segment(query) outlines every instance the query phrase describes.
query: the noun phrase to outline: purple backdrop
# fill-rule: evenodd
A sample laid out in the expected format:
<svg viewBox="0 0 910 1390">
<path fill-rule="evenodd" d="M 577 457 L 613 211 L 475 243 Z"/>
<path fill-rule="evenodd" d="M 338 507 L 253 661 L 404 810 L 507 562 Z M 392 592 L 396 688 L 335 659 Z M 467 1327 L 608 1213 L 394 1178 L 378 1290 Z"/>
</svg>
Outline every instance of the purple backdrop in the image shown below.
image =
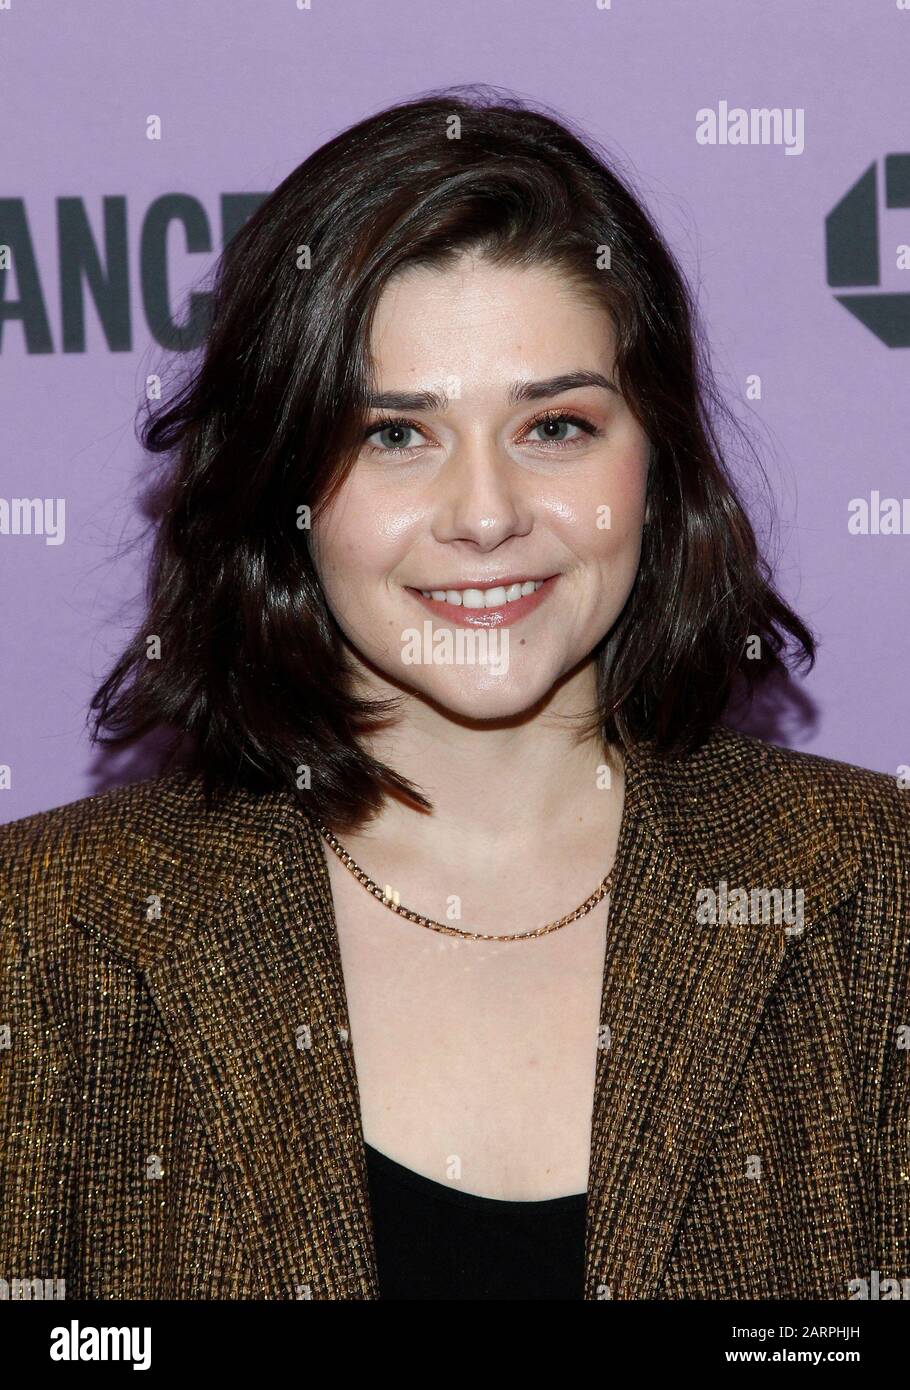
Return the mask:
<svg viewBox="0 0 910 1390">
<path fill-rule="evenodd" d="M 555 107 L 605 145 L 648 205 L 695 285 L 719 381 L 760 448 L 781 519 L 770 548 L 783 592 L 820 635 L 820 663 L 788 701 L 779 693 L 740 725 L 796 747 L 893 773 L 910 761 L 906 689 L 910 658 L 905 620 L 910 562 L 910 500 L 902 530 L 866 525 L 850 503 L 908 496 L 907 305 L 910 289 L 910 131 L 907 100 L 910 17 L 901 0 L 698 0 L 384 0 L 271 0 L 229 5 L 208 0 L 95 0 L 91 6 L 0 0 L 1 245 L 13 245 L 12 270 L 4 275 L 0 386 L 0 504 L 51 499 L 29 525 L 0 525 L 0 581 L 2 585 L 0 766 L 11 769 L 0 816 L 7 821 L 146 773 L 137 759 L 99 759 L 84 731 L 88 698 L 139 615 L 144 551 L 117 552 L 141 524 L 135 501 L 144 459 L 132 432 L 136 406 L 163 354 L 149 327 L 167 305 L 177 319 L 220 248 L 223 226 L 243 205 L 223 195 L 266 194 L 308 153 L 354 119 L 442 84 L 486 81 Z M 755 123 L 737 144 L 734 108 L 775 112 L 780 125 Z M 147 138 L 153 116 L 161 119 L 161 139 Z"/>
</svg>

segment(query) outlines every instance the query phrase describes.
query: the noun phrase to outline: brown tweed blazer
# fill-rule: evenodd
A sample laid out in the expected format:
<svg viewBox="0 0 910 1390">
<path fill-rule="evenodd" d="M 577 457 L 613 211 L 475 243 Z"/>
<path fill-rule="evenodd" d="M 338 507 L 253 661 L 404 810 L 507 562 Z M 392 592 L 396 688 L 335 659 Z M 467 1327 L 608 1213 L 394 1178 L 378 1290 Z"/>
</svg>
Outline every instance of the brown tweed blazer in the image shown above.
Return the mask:
<svg viewBox="0 0 910 1390">
<path fill-rule="evenodd" d="M 373 1299 L 378 1288 L 355 1068 L 323 842 L 291 793 L 235 793 L 218 810 L 206 811 L 197 778 L 173 772 L 0 827 L 0 1144 L 0 1279 L 65 1278 L 67 1296 L 78 1299 Z M 664 761 L 646 743 L 630 756 L 608 931 L 593 1113 L 586 1247 L 585 1299 L 850 1299 L 864 1280 L 910 1278 L 910 794 L 885 775 L 770 745 L 718 725 L 700 749 L 682 760 Z M 803 890 L 801 920 L 698 920 L 699 889 L 721 890 Z"/>
</svg>

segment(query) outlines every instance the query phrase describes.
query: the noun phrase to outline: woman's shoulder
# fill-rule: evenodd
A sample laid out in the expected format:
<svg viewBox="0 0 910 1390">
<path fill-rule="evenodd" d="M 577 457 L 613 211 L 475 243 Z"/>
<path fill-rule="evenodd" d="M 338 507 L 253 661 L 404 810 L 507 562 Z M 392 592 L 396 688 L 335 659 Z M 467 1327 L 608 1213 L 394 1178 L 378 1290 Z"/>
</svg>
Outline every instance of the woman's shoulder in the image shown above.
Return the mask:
<svg viewBox="0 0 910 1390">
<path fill-rule="evenodd" d="M 776 744 L 718 723 L 692 758 L 684 761 L 673 790 L 695 789 L 702 799 L 713 799 L 729 816 L 749 824 L 786 822 L 817 834 L 825 831 L 856 843 L 872 835 L 906 853 L 910 852 L 910 766 L 897 767 L 891 774 L 819 754 Z"/>
<path fill-rule="evenodd" d="M 129 900 L 138 905 L 156 891 L 186 900 L 204 883 L 224 892 L 260 865 L 274 846 L 280 812 L 288 806 L 287 794 L 269 792 L 256 795 L 238 787 L 211 800 L 205 794 L 201 774 L 178 768 L 132 783 L 116 786 L 0 826 L 0 929 L 16 931 L 27 949 L 63 947 L 73 915 L 90 916 L 100 935 L 106 922 L 126 921 Z"/>
<path fill-rule="evenodd" d="M 699 884 L 732 883 L 802 891 L 808 919 L 821 921 L 837 904 L 854 904 L 840 915 L 856 950 L 879 931 L 910 947 L 910 790 L 900 768 L 892 775 L 828 757 L 775 744 L 724 725 L 715 725 L 696 750 L 670 760 L 650 752 L 637 762 L 636 807 L 644 807 L 657 832 L 649 843 L 668 847 Z"/>
<path fill-rule="evenodd" d="M 160 839 L 166 832 L 168 821 L 174 810 L 193 797 L 193 779 L 180 772 L 171 772 L 123 785 L 115 786 L 0 825 L 0 892 L 6 899 L 27 892 L 59 895 L 79 873 L 88 873 L 113 851 L 123 858 L 143 852 L 145 836 Z"/>
</svg>

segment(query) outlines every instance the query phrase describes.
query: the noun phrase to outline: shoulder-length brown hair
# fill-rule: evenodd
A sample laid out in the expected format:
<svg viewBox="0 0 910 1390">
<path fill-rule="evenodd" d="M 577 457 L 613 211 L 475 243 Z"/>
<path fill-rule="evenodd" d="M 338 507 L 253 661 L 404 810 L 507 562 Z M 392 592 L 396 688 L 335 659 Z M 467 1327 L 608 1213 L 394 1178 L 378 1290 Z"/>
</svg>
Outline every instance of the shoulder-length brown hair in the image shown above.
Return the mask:
<svg viewBox="0 0 910 1390">
<path fill-rule="evenodd" d="M 811 668 L 815 658 L 814 636 L 774 590 L 749 521 L 725 467 L 709 407 L 737 426 L 696 343 L 695 308 L 681 273 L 644 209 L 594 146 L 553 115 L 492 88 L 449 88 L 384 110 L 342 132 L 301 163 L 258 208 L 229 244 L 216 267 L 210 326 L 200 363 L 170 400 L 150 409 L 139 436 L 147 451 L 172 455 L 159 495 L 145 622 L 93 698 L 93 741 L 121 745 L 157 727 L 177 733 L 168 754 L 202 771 L 207 796 L 228 785 L 297 788 L 312 814 L 341 827 L 363 824 L 394 791 L 428 808 L 421 790 L 369 755 L 357 737 L 392 715 L 398 699 L 376 702 L 355 697 L 340 631 L 327 606 L 310 556 L 308 526 L 343 481 L 361 445 L 371 378 L 369 336 L 374 308 L 389 278 L 407 265 L 444 265 L 467 249 L 499 263 L 555 266 L 605 303 L 615 328 L 617 383 L 651 442 L 650 519 L 644 530 L 639 573 L 623 612 L 597 648 L 598 723 L 606 740 L 629 746 L 646 738 L 671 755 L 696 746 L 727 706 L 738 677 L 747 690 L 785 666 L 780 656 L 790 636 Z M 149 659 L 149 637 L 160 639 L 160 659 Z"/>
</svg>

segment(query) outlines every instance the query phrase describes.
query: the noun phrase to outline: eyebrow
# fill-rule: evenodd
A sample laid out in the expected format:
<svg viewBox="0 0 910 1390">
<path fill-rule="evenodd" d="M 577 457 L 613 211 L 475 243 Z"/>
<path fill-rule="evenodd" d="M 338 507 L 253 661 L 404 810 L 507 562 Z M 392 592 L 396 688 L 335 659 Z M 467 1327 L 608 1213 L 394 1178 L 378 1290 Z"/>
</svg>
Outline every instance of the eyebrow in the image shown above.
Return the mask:
<svg viewBox="0 0 910 1390">
<path fill-rule="evenodd" d="M 558 395 L 577 388 L 595 386 L 619 394 L 619 388 L 601 372 L 577 371 L 538 381 L 514 381 L 508 390 L 508 401 L 513 404 L 528 400 L 537 400 Z M 444 411 L 449 403 L 449 398 L 445 392 L 386 392 L 369 395 L 368 407 L 391 410 L 426 411 Z"/>
</svg>

